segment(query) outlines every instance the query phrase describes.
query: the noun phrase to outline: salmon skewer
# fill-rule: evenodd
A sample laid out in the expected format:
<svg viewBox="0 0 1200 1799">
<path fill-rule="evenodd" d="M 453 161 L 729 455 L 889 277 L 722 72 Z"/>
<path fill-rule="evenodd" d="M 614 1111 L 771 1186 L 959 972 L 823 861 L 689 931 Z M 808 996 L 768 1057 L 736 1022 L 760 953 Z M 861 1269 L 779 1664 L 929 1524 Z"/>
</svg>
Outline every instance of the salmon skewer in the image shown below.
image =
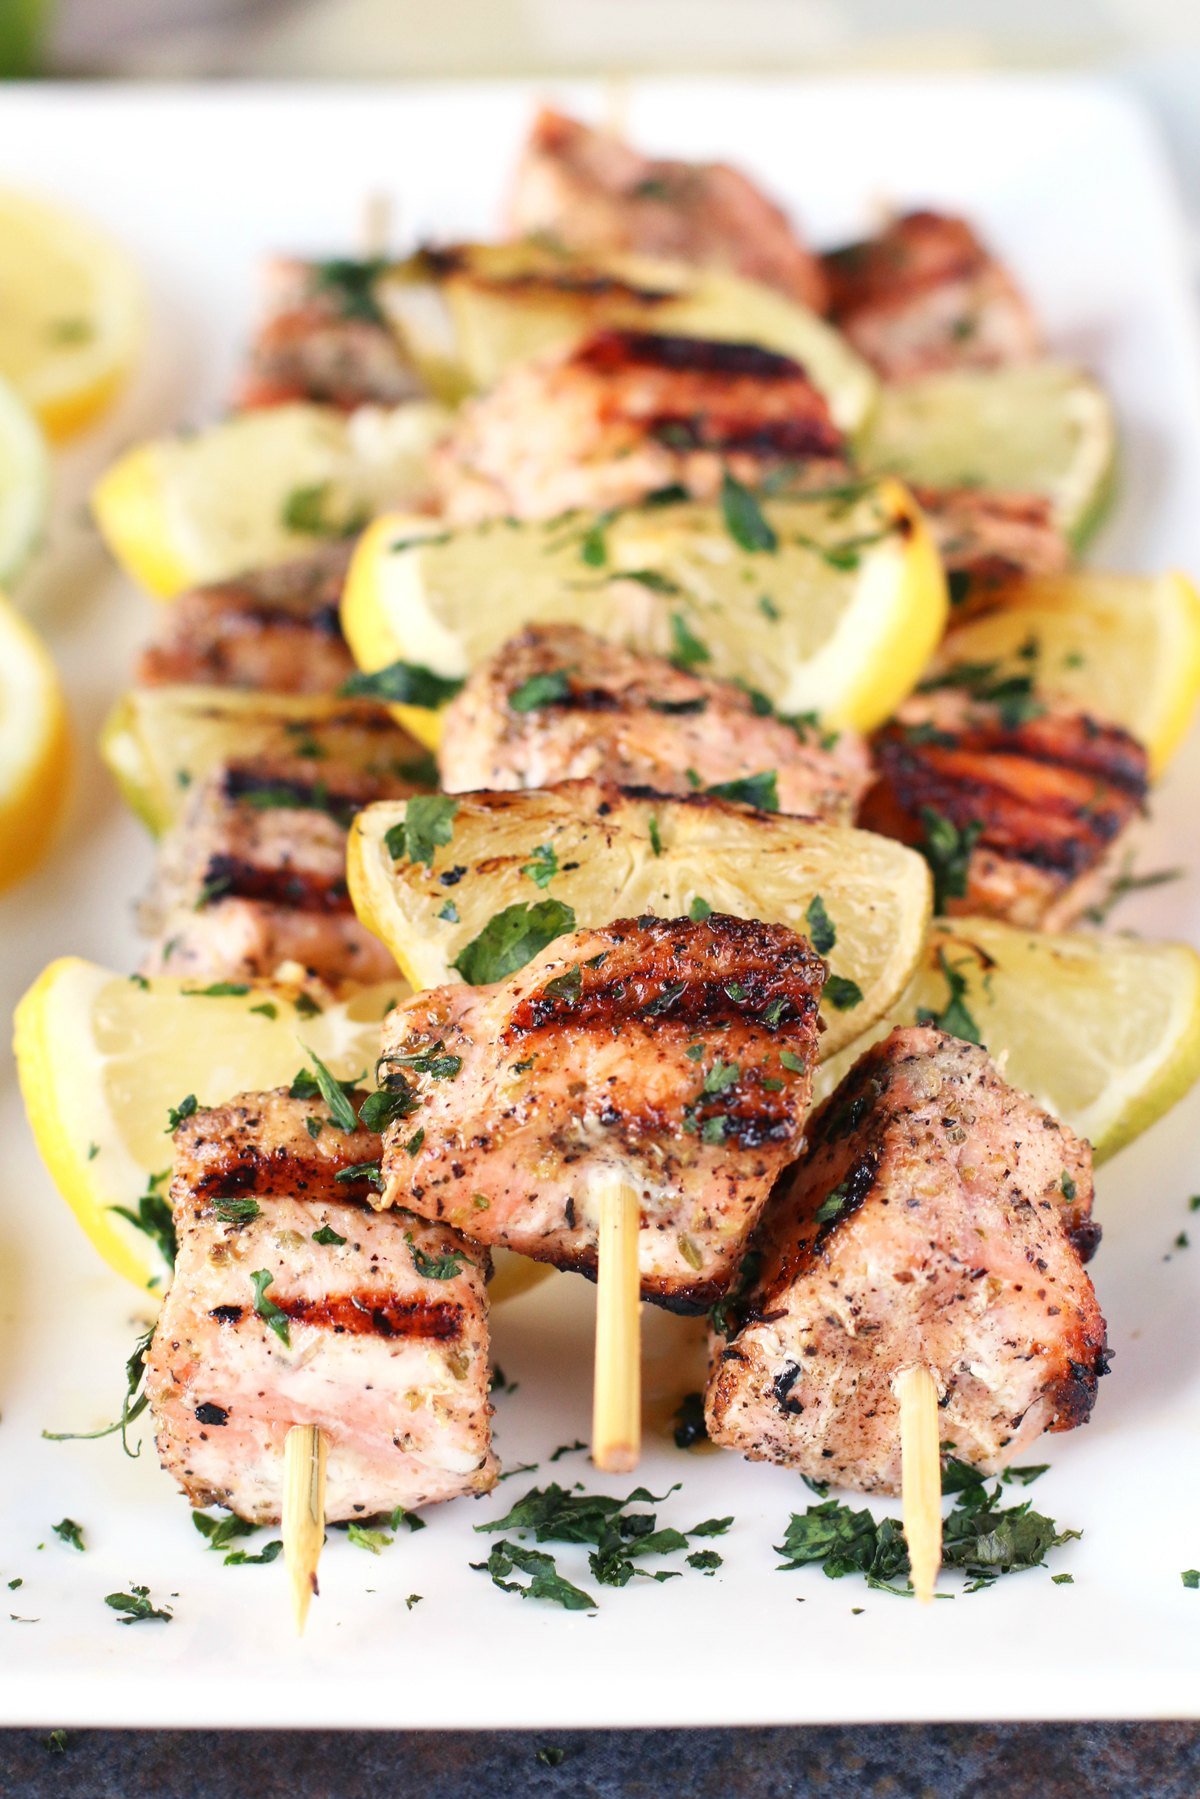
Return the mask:
<svg viewBox="0 0 1200 1799">
<path fill-rule="evenodd" d="M 488 392 L 461 408 L 452 431 L 434 453 L 432 470 L 442 509 L 455 523 L 497 516 L 544 518 L 575 509 L 601 510 L 630 503 L 678 483 L 699 499 L 715 499 L 726 471 L 750 486 L 760 485 L 769 473 L 786 471 L 790 484 L 822 486 L 847 476 L 847 449 L 824 398 L 797 362 L 755 345 L 611 328 L 516 365 Z"/>
<path fill-rule="evenodd" d="M 1047 930 L 1064 928 L 1080 916 L 1103 886 L 1118 842 L 1144 805 L 1148 787 L 1147 757 L 1142 746 L 1120 727 L 1102 725 L 1084 715 L 1054 710 L 1034 698 L 1027 677 L 1006 678 L 1001 671 L 950 668 L 904 705 L 873 741 L 878 778 L 861 807 L 860 824 L 918 847 L 932 863 L 939 911 L 998 917 L 1018 925 Z M 937 684 L 967 680 L 971 686 Z"/>
<path fill-rule="evenodd" d="M 527 628 L 479 666 L 447 709 L 438 754 L 442 785 L 447 792 L 540 788 L 579 778 L 603 778 L 624 787 L 680 794 L 773 773 L 779 811 L 850 823 L 871 777 L 866 747 L 855 733 L 843 730 L 828 741 L 816 725 L 792 724 L 772 716 L 754 696 L 738 686 L 680 671 L 665 659 L 634 653 L 568 624 Z"/>
<path fill-rule="evenodd" d="M 946 1451 L 989 1474 L 1001 1471 L 1044 1430 L 1066 1430 L 1087 1421 L 1106 1362 L 1105 1324 L 1084 1265 L 1100 1236 L 1091 1219 L 1091 1158 L 1088 1146 L 1025 1095 L 1006 1085 L 982 1049 L 927 1026 L 896 1030 L 865 1054 L 809 1123 L 809 1151 L 764 1214 L 738 1292 L 717 1315 L 705 1408 L 710 1437 L 747 1455 L 870 1492 L 897 1492 L 902 1482 L 896 1387 L 901 1376 L 918 1369 L 936 1390 L 938 1434 Z"/>
<path fill-rule="evenodd" d="M 638 1296 L 683 1312 L 701 1310 L 725 1289 L 776 1178 L 798 1152 L 810 1090 L 824 965 L 804 941 L 785 928 L 714 915 L 702 923 L 646 917 L 558 938 L 513 977 L 488 986 L 431 988 L 393 1011 L 385 1021 L 380 1076 L 397 1109 L 383 1141 L 381 1205 L 403 1207 L 539 1259 L 601 1279 L 601 1325 L 610 1325 L 623 1348 L 616 1370 L 598 1341 L 598 1438 L 592 1450 L 603 1466 L 632 1466 L 640 1437 L 636 1352 Z M 606 1382 L 612 1375 L 623 1397 L 610 1413 Z M 611 1285 L 617 1268 L 625 1272 L 616 1298 Z"/>
<path fill-rule="evenodd" d="M 183 683 L 304 694 L 335 693 L 355 668 L 341 631 L 338 609 L 350 555 L 348 545 L 323 547 L 308 558 L 192 590 L 173 601 L 154 640 L 140 653 L 134 679 L 143 686 Z"/>
<path fill-rule="evenodd" d="M 341 1129 L 322 1100 L 280 1090 L 197 1111 L 176 1129 L 171 1201 L 180 1246 L 175 1271 L 147 1356 L 147 1395 L 156 1423 L 159 1458 L 195 1506 L 220 1504 L 253 1523 L 277 1522 L 285 1509 L 287 1445 L 294 1431 L 318 1433 L 324 1459 L 323 1517 L 346 1521 L 487 1491 L 498 1477 L 490 1440 L 488 1323 L 484 1290 L 488 1255 L 448 1227 L 369 1207 L 370 1177 L 360 1170 L 378 1160 L 379 1138 L 368 1129 Z"/>
<path fill-rule="evenodd" d="M 349 410 L 364 404 L 394 406 L 423 393 L 423 386 L 374 296 L 375 282 L 388 266 L 383 259 L 369 256 L 356 259 L 307 260 L 291 257 L 276 257 L 267 266 L 264 316 L 253 339 L 248 363 L 234 402 L 240 410 L 299 401 L 311 401 Z"/>
<path fill-rule="evenodd" d="M 598 129 L 546 108 L 536 118 L 519 163 L 508 208 L 508 227 L 514 236 L 544 237 L 570 251 L 630 252 L 730 270 L 778 289 L 800 304 L 821 312 L 826 302 L 826 282 L 819 260 L 806 248 L 782 210 L 751 180 L 726 164 L 647 158 L 613 132 Z"/>
</svg>

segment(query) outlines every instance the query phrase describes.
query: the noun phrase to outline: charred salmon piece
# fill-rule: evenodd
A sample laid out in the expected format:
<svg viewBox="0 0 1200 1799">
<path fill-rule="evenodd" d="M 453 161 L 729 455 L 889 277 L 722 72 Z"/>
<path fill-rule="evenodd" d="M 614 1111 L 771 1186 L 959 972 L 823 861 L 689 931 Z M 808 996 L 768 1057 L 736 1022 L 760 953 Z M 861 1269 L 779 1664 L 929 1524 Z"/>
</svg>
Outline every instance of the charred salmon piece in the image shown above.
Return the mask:
<svg viewBox="0 0 1200 1799">
<path fill-rule="evenodd" d="M 548 109 L 538 114 L 518 166 L 508 210 L 508 227 L 514 236 L 543 236 L 569 250 L 631 252 L 730 270 L 773 287 L 815 311 L 824 311 L 828 289 L 819 259 L 805 247 L 785 213 L 752 181 L 730 165 L 648 158 L 617 136 Z"/>
<path fill-rule="evenodd" d="M 923 210 L 900 216 L 878 235 L 826 255 L 822 264 L 830 291 L 830 315 L 849 340 L 885 379 L 899 381 L 939 370 L 968 367 L 990 367 L 1030 360 L 1043 352 L 1042 336 L 1030 308 L 1010 275 L 961 218 Z"/>
<path fill-rule="evenodd" d="M 161 1461 L 194 1505 L 219 1504 L 258 1524 L 280 1519 L 284 1440 L 293 1424 L 319 1425 L 327 1444 L 326 1515 L 340 1521 L 486 1491 L 497 1479 L 489 1427 L 486 1254 L 449 1229 L 400 1213 L 382 1214 L 361 1203 L 370 1180 L 337 1176 L 379 1157 L 379 1139 L 368 1131 L 342 1132 L 320 1099 L 296 1099 L 283 1091 L 246 1095 L 190 1118 L 177 1131 L 171 1195 L 179 1245 L 176 1267 L 147 1359 L 147 1387 Z"/>
<path fill-rule="evenodd" d="M 1055 518 L 1051 501 L 1044 495 L 1007 493 L 973 488 L 934 489 L 915 485 L 912 490 L 929 524 L 948 577 L 956 618 L 987 604 L 989 592 L 1017 576 L 1060 573 L 1069 567 L 1075 557 L 1069 540 Z"/>
<path fill-rule="evenodd" d="M 805 941 L 785 928 L 714 914 L 702 923 L 646 917 L 558 938 L 513 977 L 482 988 L 459 985 L 428 990 L 389 1014 L 384 1026 L 381 1078 L 398 1111 L 385 1136 L 382 1202 L 453 1224 L 479 1239 L 594 1277 L 601 1187 L 617 1176 L 640 1196 L 639 1263 L 643 1296 L 680 1311 L 700 1311 L 724 1290 L 777 1175 L 799 1153 L 818 1033 L 817 1010 L 826 967 Z"/>
<path fill-rule="evenodd" d="M 829 741 L 816 726 L 791 725 L 769 714 L 769 703 L 739 687 L 683 672 L 664 659 L 636 654 L 571 625 L 531 626 L 476 669 L 448 709 L 439 750 L 440 774 L 446 792 L 541 788 L 572 779 L 598 777 L 625 787 L 679 794 L 773 773 L 780 811 L 850 823 L 870 779 L 870 764 L 861 738 L 843 731 Z"/>
<path fill-rule="evenodd" d="M 431 460 L 434 480 L 445 515 L 459 523 L 496 516 L 541 518 L 576 509 L 606 510 L 678 484 L 699 500 L 716 497 L 726 470 L 749 486 L 785 469 L 793 485 L 824 485 L 847 473 L 846 447 L 825 400 L 797 362 L 754 345 L 612 328 L 510 368 L 490 392 L 466 404 Z"/>
<path fill-rule="evenodd" d="M 308 400 L 350 410 L 365 404 L 393 406 L 423 393 L 423 386 L 374 297 L 374 282 L 387 265 L 378 261 L 341 259 L 317 261 L 278 257 L 268 265 L 264 311 L 234 403 L 244 409 Z"/>
<path fill-rule="evenodd" d="M 334 762 L 264 757 L 223 764 L 197 786 L 179 820 L 162 845 L 155 886 L 142 911 L 143 927 L 156 938 L 143 971 L 217 980 L 270 978 L 281 962 L 295 962 L 332 989 L 389 978 L 396 971 L 391 957 L 354 916 L 346 881 L 345 844 L 350 822 L 361 807 L 383 797 L 406 797 L 415 790 L 402 780 L 371 776 Z"/>
<path fill-rule="evenodd" d="M 859 810 L 861 825 L 919 848 L 930 861 L 935 876 L 935 905 L 946 914 L 982 914 L 1028 928 L 1063 929 L 1082 914 L 1104 882 L 1116 843 L 1142 809 L 1148 789 L 1148 762 L 1143 746 L 1120 728 L 1042 706 L 1023 677 L 994 679 L 986 668 L 958 670 L 958 679 L 972 679 L 977 692 L 998 688 L 997 699 L 978 698 L 958 687 L 915 695 L 872 741 L 878 778 Z"/>
<path fill-rule="evenodd" d="M 341 631 L 338 609 L 350 554 L 349 547 L 340 545 L 321 550 L 309 558 L 192 590 L 172 602 L 157 637 L 138 657 L 135 678 L 139 685 L 194 684 L 301 694 L 334 693 L 355 669 Z"/>
<path fill-rule="evenodd" d="M 767 1208 L 741 1290 L 718 1312 L 705 1409 L 711 1439 L 755 1459 L 779 1462 L 808 1476 L 867 1491 L 896 1493 L 900 1484 L 898 1409 L 892 1385 L 903 1370 L 919 1364 L 932 1370 L 941 1396 L 940 1431 L 944 1450 L 990 1474 L 1002 1470 L 1041 1433 L 1086 1423 L 1106 1361 L 1106 1328 L 1082 1258 L 1094 1247 L 1090 1150 L 1085 1143 L 1002 1079 L 982 1049 L 928 1027 L 896 1030 L 866 1053 L 810 1123 L 808 1153 Z"/>
</svg>

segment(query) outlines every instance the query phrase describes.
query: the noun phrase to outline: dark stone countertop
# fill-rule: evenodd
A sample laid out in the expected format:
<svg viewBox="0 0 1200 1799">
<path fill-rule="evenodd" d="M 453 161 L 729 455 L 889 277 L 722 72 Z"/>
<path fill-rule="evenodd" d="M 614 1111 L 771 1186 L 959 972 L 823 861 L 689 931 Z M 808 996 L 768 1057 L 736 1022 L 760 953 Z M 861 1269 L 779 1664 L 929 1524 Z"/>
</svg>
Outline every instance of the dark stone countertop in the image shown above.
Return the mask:
<svg viewBox="0 0 1200 1799">
<path fill-rule="evenodd" d="M 405 1799 L 507 1799 L 526 1794 L 575 1799 L 804 1799 L 1084 1799 L 1195 1799 L 1200 1792 L 1200 1723 L 1084 1724 L 885 1726 L 634 1732 L 455 1733 L 69 1731 L 61 1753 L 48 1745 L 46 1731 L 0 1731 L 0 1799 L 254 1799 Z"/>
</svg>

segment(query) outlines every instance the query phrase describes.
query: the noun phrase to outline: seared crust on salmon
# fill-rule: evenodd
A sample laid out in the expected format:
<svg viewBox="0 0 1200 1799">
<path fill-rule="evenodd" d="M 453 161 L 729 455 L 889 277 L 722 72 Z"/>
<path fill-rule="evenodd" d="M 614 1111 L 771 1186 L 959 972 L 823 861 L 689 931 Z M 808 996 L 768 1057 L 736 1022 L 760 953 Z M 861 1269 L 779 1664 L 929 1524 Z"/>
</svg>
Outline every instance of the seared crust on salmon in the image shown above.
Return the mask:
<svg viewBox="0 0 1200 1799">
<path fill-rule="evenodd" d="M 605 510 L 678 485 L 699 499 L 715 498 L 726 470 L 748 485 L 758 485 L 773 471 L 786 470 L 793 485 L 822 484 L 846 475 L 845 445 L 824 398 L 797 362 L 756 345 L 612 328 L 512 367 L 489 393 L 467 403 L 433 458 L 433 475 L 445 515 L 461 523 L 493 516 L 550 517 L 575 509 Z"/>
<path fill-rule="evenodd" d="M 330 404 L 347 411 L 363 404 L 394 406 L 423 392 L 422 384 L 374 297 L 374 283 L 387 266 L 383 261 L 339 259 L 316 261 L 281 256 L 268 263 L 264 315 L 252 343 L 247 366 L 235 402 L 241 409 L 304 401 Z"/>
<path fill-rule="evenodd" d="M 959 608 L 987 602 L 988 591 L 1019 575 L 1056 574 L 1069 567 L 1073 559 L 1072 545 L 1055 519 L 1052 501 L 1044 495 L 990 491 L 979 488 L 932 488 L 915 484 L 912 489 L 930 526 L 949 581 L 957 618 L 964 615 Z"/>
<path fill-rule="evenodd" d="M 572 625 L 547 625 L 528 628 L 479 666 L 447 709 L 438 753 L 442 785 L 448 792 L 544 787 L 568 780 L 595 777 L 626 787 L 680 794 L 769 772 L 775 775 L 780 811 L 850 823 L 871 776 L 864 743 L 852 732 L 840 732 L 830 745 L 817 727 L 793 726 L 770 715 L 764 703 L 741 687 L 683 672 L 664 659 L 633 653 Z"/>
<path fill-rule="evenodd" d="M 823 265 L 830 292 L 830 316 L 857 349 L 886 379 L 899 381 L 943 369 L 995 366 L 1029 360 L 1042 352 L 1041 334 L 1029 306 L 1006 269 L 991 255 L 964 219 L 925 210 L 903 214 L 877 235 L 824 256 Z"/>
<path fill-rule="evenodd" d="M 701 1310 L 724 1290 L 776 1177 L 800 1151 L 825 967 L 806 942 L 784 927 L 713 914 L 704 922 L 646 917 L 558 938 L 512 978 L 483 988 L 458 985 L 428 990 L 390 1012 L 384 1024 L 381 1078 L 404 1112 L 385 1134 L 383 1205 L 401 1205 L 562 1268 L 594 1275 L 601 1189 L 614 1178 L 628 1183 L 640 1197 L 639 1263 L 642 1295 L 681 1311 Z"/>
<path fill-rule="evenodd" d="M 347 545 L 321 548 L 308 558 L 198 588 L 180 596 L 166 609 L 160 631 L 137 659 L 135 678 L 139 685 L 196 684 L 302 694 L 334 693 L 355 669 L 342 634 L 338 610 L 350 554 Z"/>
<path fill-rule="evenodd" d="M 589 126 L 551 109 L 544 109 L 537 115 L 518 167 L 508 210 L 508 225 L 514 236 L 541 236 L 570 250 L 631 252 L 731 270 L 775 288 L 813 310 L 824 310 L 827 285 L 818 259 L 806 249 L 784 212 L 744 175 L 728 165 L 646 157 L 613 133 Z"/>
<path fill-rule="evenodd" d="M 1146 751 L 1127 732 L 1084 715 L 1050 710 L 1033 702 L 1005 716 L 1005 702 L 982 703 L 956 687 L 914 695 L 872 741 L 878 777 L 860 809 L 860 824 L 923 850 L 934 868 L 938 908 L 946 913 L 992 916 L 1029 928 L 1062 929 L 1079 917 L 1103 882 L 1114 846 L 1142 808 L 1149 787 Z"/>
<path fill-rule="evenodd" d="M 294 1424 L 319 1425 L 327 1447 L 326 1516 L 341 1521 L 488 1490 L 497 1478 L 489 1429 L 486 1254 L 451 1230 L 399 1213 L 381 1215 L 362 1204 L 369 1180 L 340 1181 L 338 1175 L 379 1157 L 379 1139 L 368 1131 L 342 1132 L 322 1102 L 278 1092 L 246 1095 L 190 1117 L 177 1131 L 171 1196 L 179 1245 L 176 1269 L 147 1358 L 147 1387 L 161 1460 L 195 1505 L 221 1504 L 256 1524 L 279 1520 L 285 1435 Z"/>
<path fill-rule="evenodd" d="M 896 1030 L 866 1053 L 810 1123 L 810 1151 L 770 1204 L 754 1243 L 755 1259 L 715 1338 L 705 1412 L 711 1439 L 755 1459 L 781 1462 L 812 1478 L 882 1493 L 900 1490 L 900 1453 L 895 1378 L 906 1367 L 928 1366 L 938 1386 L 943 1449 L 990 1474 L 1003 1469 L 1044 1430 L 1064 1430 L 1087 1421 L 1106 1362 L 1105 1324 L 1073 1235 L 1091 1250 L 1091 1160 L 1088 1146 L 1025 1095 L 1006 1085 L 982 1049 L 928 1027 Z"/>
</svg>

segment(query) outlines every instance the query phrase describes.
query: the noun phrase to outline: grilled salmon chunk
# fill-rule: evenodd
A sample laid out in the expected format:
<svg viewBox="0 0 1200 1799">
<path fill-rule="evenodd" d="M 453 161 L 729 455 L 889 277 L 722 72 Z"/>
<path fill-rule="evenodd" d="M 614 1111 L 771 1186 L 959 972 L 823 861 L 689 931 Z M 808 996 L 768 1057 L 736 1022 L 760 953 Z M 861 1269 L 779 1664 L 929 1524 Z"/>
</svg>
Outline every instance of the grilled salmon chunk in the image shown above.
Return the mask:
<svg viewBox="0 0 1200 1799">
<path fill-rule="evenodd" d="M 705 1411 L 711 1439 L 757 1460 L 776 1461 L 811 1477 L 878 1493 L 900 1490 L 897 1376 L 909 1366 L 927 1366 L 938 1384 L 943 1449 L 988 1473 L 999 1472 L 1045 1430 L 1063 1430 L 1087 1422 L 1106 1363 L 1105 1325 L 1082 1258 L 1093 1248 L 1091 1161 L 1087 1145 L 1001 1078 L 983 1050 L 928 1027 L 897 1030 L 866 1053 L 810 1123 L 810 1152 L 772 1200 L 756 1238 L 748 1282 L 718 1319 Z"/>
<path fill-rule="evenodd" d="M 845 445 L 822 396 L 796 361 L 755 345 L 612 328 L 513 366 L 489 393 L 467 403 L 433 457 L 433 478 L 446 516 L 461 523 L 496 516 L 548 518 L 573 509 L 605 510 L 678 484 L 698 499 L 715 498 L 726 470 L 750 486 L 785 468 L 793 485 L 820 484 L 846 475 Z"/>
<path fill-rule="evenodd" d="M 971 679 L 977 691 L 995 687 L 1000 697 L 981 700 L 960 687 L 934 688 L 914 696 L 872 740 L 878 777 L 861 807 L 860 824 L 921 849 L 934 869 L 936 907 L 946 913 L 992 916 L 1028 928 L 1062 929 L 1079 917 L 1103 886 L 1116 842 L 1141 810 L 1148 790 L 1148 767 L 1144 747 L 1119 727 L 1100 724 L 1085 715 L 1052 710 L 1031 698 L 1023 678 L 993 680 L 990 670 L 966 668 L 937 679 Z"/>
<path fill-rule="evenodd" d="M 537 116 L 518 167 L 508 210 L 508 226 L 515 236 L 542 236 L 570 251 L 631 252 L 728 269 L 781 291 L 801 304 L 821 312 L 827 299 L 826 282 L 819 260 L 803 245 L 784 212 L 744 175 L 728 165 L 647 158 L 616 135 L 546 109 Z"/>
<path fill-rule="evenodd" d="M 316 262 L 281 256 L 268 264 L 264 315 L 254 338 L 235 404 L 246 409 L 297 401 L 314 401 L 349 410 L 364 404 L 394 406 L 423 392 L 422 385 L 374 297 L 374 283 L 387 266 L 383 261 L 336 259 Z"/>
<path fill-rule="evenodd" d="M 826 968 L 805 941 L 785 928 L 714 914 L 702 923 L 645 917 L 558 938 L 515 975 L 490 986 L 431 988 L 390 1013 L 385 1022 L 381 1073 L 399 1113 L 385 1135 L 383 1205 L 402 1205 L 543 1261 L 594 1276 L 601 1191 L 615 1176 L 640 1196 L 639 1263 L 643 1296 L 682 1311 L 700 1310 L 725 1289 L 776 1176 L 799 1153 L 818 1029 L 817 1009 Z"/>
<path fill-rule="evenodd" d="M 237 980 L 271 977 L 282 962 L 297 963 L 330 989 L 389 979 L 396 971 L 392 958 L 356 918 L 349 898 L 345 866 L 346 835 L 357 810 L 383 797 L 404 798 L 416 790 L 408 783 L 337 764 L 278 757 L 260 757 L 223 764 L 196 787 L 177 824 L 163 843 L 154 890 L 142 910 L 143 927 L 156 939 L 143 964 L 143 973 Z"/>
<path fill-rule="evenodd" d="M 141 686 L 186 683 L 303 694 L 334 693 L 355 669 L 341 631 L 338 609 L 350 552 L 344 545 L 321 549 L 309 558 L 192 590 L 172 602 L 157 637 L 139 656 L 135 678 Z"/>
<path fill-rule="evenodd" d="M 338 1176 L 378 1157 L 380 1140 L 369 1131 L 342 1132 L 319 1099 L 296 1098 L 285 1091 L 247 1095 L 192 1116 L 176 1132 L 172 1204 L 179 1245 L 176 1267 L 147 1359 L 147 1388 L 161 1461 L 195 1505 L 221 1504 L 256 1524 L 279 1520 L 284 1441 L 293 1424 L 319 1425 L 327 1445 L 326 1513 L 341 1521 L 488 1490 L 497 1477 L 490 1444 L 485 1253 L 451 1230 L 401 1213 L 379 1214 L 362 1203 L 370 1182 Z"/>
<path fill-rule="evenodd" d="M 1068 568 L 1075 557 L 1069 540 L 1056 520 L 1051 501 L 1045 495 L 990 491 L 978 488 L 931 488 L 921 485 L 912 489 L 930 526 L 948 577 L 951 597 L 960 618 L 964 604 L 987 603 L 988 591 L 1019 575 L 1057 574 Z"/>
<path fill-rule="evenodd" d="M 822 262 L 830 290 L 830 316 L 858 350 L 886 379 L 898 381 L 944 369 L 997 366 L 1029 360 L 1043 352 L 1041 335 L 1030 308 L 1006 269 L 991 255 L 964 219 L 923 210 L 900 216 L 876 236 L 826 255 Z"/>
<path fill-rule="evenodd" d="M 596 776 L 626 787 L 680 794 L 773 773 L 780 811 L 850 822 L 871 775 L 865 745 L 853 732 L 840 732 L 828 747 L 818 727 L 792 726 L 771 715 L 761 700 L 740 687 L 683 672 L 664 659 L 636 654 L 571 625 L 531 626 L 478 668 L 447 710 L 438 754 L 442 784 L 447 792 L 545 787 L 567 780 Z"/>
</svg>

